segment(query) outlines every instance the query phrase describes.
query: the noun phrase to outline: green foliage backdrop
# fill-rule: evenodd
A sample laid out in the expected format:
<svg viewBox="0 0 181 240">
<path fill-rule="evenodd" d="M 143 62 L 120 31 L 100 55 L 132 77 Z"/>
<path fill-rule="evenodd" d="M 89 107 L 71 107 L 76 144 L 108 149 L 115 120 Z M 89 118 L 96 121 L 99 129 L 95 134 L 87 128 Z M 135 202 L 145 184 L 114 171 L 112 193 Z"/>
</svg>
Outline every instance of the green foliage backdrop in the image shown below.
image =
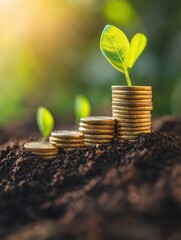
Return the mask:
<svg viewBox="0 0 181 240">
<path fill-rule="evenodd" d="M 181 19 L 181 0 L 129 0 L 60 0 L 38 0 L 27 1 L 21 0 L 1 0 L 0 5 L 0 87 L 1 91 L 0 98 L 0 125 L 4 126 L 14 122 L 23 122 L 33 118 L 37 107 L 41 105 L 46 106 L 56 118 L 64 121 L 73 117 L 74 98 L 81 93 L 89 99 L 92 107 L 92 114 L 111 114 L 111 85 L 126 84 L 124 76 L 112 68 L 102 55 L 99 49 L 99 40 L 103 27 L 107 24 L 112 24 L 122 29 L 130 39 L 136 32 L 144 32 L 148 37 L 148 45 L 142 56 L 135 65 L 131 77 L 134 85 L 153 85 L 154 115 L 173 114 L 181 114 L 180 96 L 181 88 L 181 53 L 181 31 L 180 27 Z"/>
</svg>

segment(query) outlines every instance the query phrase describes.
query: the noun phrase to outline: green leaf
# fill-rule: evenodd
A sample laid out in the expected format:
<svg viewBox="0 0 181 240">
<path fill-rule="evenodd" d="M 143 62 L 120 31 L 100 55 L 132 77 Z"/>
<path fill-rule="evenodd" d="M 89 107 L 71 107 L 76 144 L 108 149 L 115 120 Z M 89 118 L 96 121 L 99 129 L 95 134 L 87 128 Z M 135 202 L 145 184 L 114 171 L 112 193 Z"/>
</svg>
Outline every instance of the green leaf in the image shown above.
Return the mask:
<svg viewBox="0 0 181 240">
<path fill-rule="evenodd" d="M 134 35 L 130 43 L 130 51 L 129 62 L 128 67 L 131 68 L 132 68 L 138 58 L 141 54 L 145 48 L 147 43 L 147 38 L 144 34 L 138 33 Z"/>
<path fill-rule="evenodd" d="M 88 100 L 85 96 L 81 95 L 78 95 L 75 100 L 74 109 L 77 123 L 79 122 L 80 118 L 86 117 L 90 116 L 91 109 L 90 104 Z"/>
<path fill-rule="evenodd" d="M 50 134 L 54 126 L 54 120 L 52 114 L 48 111 L 49 110 L 43 107 L 39 107 L 37 111 L 37 123 L 40 131 L 43 137 L 44 138 L 46 139 Z"/>
<path fill-rule="evenodd" d="M 119 71 L 124 73 L 126 77 L 129 86 L 131 83 L 128 72 L 127 67 L 129 60 L 130 47 L 129 42 L 125 34 L 119 29 L 114 26 L 110 25 L 106 25 L 101 35 L 100 44 L 100 48 L 102 52 L 105 57 L 112 65 L 114 67 Z"/>
</svg>

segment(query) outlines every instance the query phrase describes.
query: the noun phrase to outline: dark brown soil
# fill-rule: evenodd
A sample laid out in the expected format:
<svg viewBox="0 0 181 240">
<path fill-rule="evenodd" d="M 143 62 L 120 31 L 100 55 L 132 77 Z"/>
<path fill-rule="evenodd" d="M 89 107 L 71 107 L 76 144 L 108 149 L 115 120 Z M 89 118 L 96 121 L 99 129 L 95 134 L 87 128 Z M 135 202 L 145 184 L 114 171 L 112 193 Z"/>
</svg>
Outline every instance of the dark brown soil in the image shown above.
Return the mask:
<svg viewBox="0 0 181 240">
<path fill-rule="evenodd" d="M 22 147 L 24 141 L 17 142 L 13 141 L 9 142 L 0 153 L 0 239 L 17 240 L 98 240 L 177 240 L 181 240 L 181 136 L 180 132 L 181 126 L 181 119 L 176 119 L 178 128 L 174 128 L 174 121 L 166 126 L 160 125 L 157 130 L 162 128 L 165 132 L 156 132 L 139 136 L 135 144 L 129 143 L 106 145 L 99 146 L 77 150 L 66 153 L 60 152 L 57 157 L 51 160 L 45 160 L 24 151 Z"/>
</svg>

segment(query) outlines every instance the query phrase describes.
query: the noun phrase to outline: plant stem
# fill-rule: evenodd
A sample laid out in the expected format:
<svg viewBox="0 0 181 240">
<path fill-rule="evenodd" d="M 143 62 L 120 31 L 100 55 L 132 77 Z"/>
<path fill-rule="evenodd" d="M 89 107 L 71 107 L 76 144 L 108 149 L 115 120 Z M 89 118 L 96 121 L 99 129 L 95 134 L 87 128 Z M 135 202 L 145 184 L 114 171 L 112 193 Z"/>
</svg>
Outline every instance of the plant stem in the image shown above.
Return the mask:
<svg viewBox="0 0 181 240">
<path fill-rule="evenodd" d="M 126 68 L 125 70 L 125 75 L 127 82 L 128 86 L 132 86 L 131 80 L 128 72 Z"/>
</svg>

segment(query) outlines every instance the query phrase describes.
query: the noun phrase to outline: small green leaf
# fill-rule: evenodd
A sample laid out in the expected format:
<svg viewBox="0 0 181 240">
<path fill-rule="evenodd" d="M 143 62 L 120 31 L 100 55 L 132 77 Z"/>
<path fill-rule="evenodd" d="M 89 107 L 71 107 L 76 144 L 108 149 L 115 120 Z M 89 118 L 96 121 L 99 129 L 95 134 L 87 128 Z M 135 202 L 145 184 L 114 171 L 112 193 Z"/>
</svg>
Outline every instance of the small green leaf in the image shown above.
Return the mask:
<svg viewBox="0 0 181 240">
<path fill-rule="evenodd" d="M 54 126 L 54 120 L 52 114 L 48 111 L 49 110 L 43 107 L 39 107 L 37 111 L 37 123 L 40 131 L 44 139 L 46 139 L 50 134 Z"/>
<path fill-rule="evenodd" d="M 128 67 L 131 68 L 132 68 L 138 58 L 141 54 L 145 48 L 147 43 L 147 38 L 144 34 L 138 33 L 134 35 L 130 43 L 130 51 L 129 62 Z"/>
<path fill-rule="evenodd" d="M 127 67 L 129 60 L 130 47 L 129 42 L 125 34 L 119 29 L 114 26 L 110 25 L 106 25 L 106 26 L 103 30 L 100 41 L 100 48 L 103 54 L 108 61 L 119 71 L 124 73 L 126 77 L 129 86 L 131 83 L 127 68 Z"/>
<path fill-rule="evenodd" d="M 88 100 L 85 96 L 81 95 L 78 95 L 75 100 L 74 109 L 77 123 L 79 122 L 80 118 L 86 117 L 90 116 L 91 109 L 90 104 Z"/>
</svg>

